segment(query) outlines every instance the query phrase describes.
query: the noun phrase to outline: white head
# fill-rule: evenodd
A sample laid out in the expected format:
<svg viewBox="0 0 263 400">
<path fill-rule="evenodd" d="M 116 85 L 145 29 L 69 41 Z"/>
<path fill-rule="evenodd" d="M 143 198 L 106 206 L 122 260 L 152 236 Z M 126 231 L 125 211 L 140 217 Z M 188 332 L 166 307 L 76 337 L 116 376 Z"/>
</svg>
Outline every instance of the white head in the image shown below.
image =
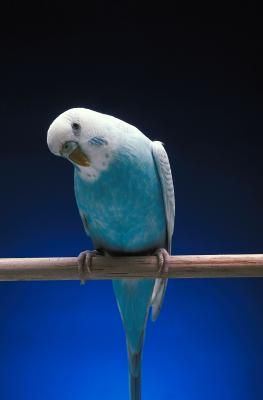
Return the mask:
<svg viewBox="0 0 263 400">
<path fill-rule="evenodd" d="M 50 150 L 53 154 L 64 157 L 74 164 L 78 168 L 79 172 L 84 179 L 88 181 L 93 181 L 98 178 L 101 172 L 107 168 L 112 159 L 118 143 L 117 137 L 115 131 L 112 127 L 111 117 L 83 108 L 73 108 L 63 113 L 57 117 L 49 127 L 47 138 L 47 143 Z"/>
</svg>

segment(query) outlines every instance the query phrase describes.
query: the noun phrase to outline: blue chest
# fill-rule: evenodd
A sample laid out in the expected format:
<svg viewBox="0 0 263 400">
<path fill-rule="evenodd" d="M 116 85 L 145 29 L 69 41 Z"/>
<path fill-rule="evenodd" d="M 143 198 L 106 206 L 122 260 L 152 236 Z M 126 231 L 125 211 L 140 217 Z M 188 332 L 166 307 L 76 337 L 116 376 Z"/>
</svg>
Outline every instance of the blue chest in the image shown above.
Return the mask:
<svg viewBox="0 0 263 400">
<path fill-rule="evenodd" d="M 76 169 L 75 172 L 75 192 L 77 204 L 81 213 L 85 215 L 86 227 L 96 248 L 102 248 L 114 252 L 127 252 L 134 253 L 164 246 L 166 239 L 166 222 L 163 198 L 161 186 L 150 148 L 145 148 L 141 146 L 134 154 L 130 154 L 126 151 L 119 151 L 118 156 L 113 159 L 107 170 L 101 172 L 97 180 L 93 181 L 87 181 L 82 178 Z"/>
</svg>

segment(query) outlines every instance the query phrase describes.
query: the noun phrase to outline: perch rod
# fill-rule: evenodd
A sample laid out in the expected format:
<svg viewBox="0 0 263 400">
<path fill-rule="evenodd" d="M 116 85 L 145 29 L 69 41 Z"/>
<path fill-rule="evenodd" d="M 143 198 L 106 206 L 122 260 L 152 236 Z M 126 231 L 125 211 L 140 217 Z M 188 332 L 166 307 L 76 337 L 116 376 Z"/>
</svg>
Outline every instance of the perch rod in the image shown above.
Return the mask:
<svg viewBox="0 0 263 400">
<path fill-rule="evenodd" d="M 168 261 L 169 269 L 168 274 L 160 275 L 158 271 L 157 259 L 155 256 L 111 257 L 97 256 L 92 259 L 90 271 L 87 271 L 86 279 L 101 279 L 136 278 L 152 278 L 156 277 L 181 278 L 206 278 L 263 277 L 263 254 L 243 254 L 239 255 L 186 255 L 170 256 Z M 22 281 L 45 280 L 80 280 L 78 261 L 76 257 L 53 258 L 4 258 L 0 259 L 0 281 Z"/>
</svg>

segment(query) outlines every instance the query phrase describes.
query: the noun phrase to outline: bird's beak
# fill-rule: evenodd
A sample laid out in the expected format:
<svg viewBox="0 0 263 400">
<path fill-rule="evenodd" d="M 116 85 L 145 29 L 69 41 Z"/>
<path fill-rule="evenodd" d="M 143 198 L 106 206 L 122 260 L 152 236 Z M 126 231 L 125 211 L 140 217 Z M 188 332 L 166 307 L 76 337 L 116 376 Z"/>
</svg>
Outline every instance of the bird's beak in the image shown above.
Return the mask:
<svg viewBox="0 0 263 400">
<path fill-rule="evenodd" d="M 91 163 L 87 156 L 84 153 L 78 145 L 68 156 L 69 159 L 75 163 L 80 166 L 84 166 L 86 167 L 90 166 Z"/>
</svg>

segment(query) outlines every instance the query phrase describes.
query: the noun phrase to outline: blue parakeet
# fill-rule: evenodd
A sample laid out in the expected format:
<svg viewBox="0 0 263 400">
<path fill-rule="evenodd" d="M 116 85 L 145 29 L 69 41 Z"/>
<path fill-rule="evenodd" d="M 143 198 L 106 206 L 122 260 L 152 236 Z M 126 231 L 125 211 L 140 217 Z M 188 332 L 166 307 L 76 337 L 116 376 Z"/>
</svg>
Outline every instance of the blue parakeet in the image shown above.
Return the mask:
<svg viewBox="0 0 263 400">
<path fill-rule="evenodd" d="M 54 120 L 48 131 L 47 141 L 50 151 L 56 155 L 64 157 L 74 165 L 74 184 L 76 200 L 85 231 L 91 238 L 96 250 L 105 255 L 149 255 L 157 253 L 159 260 L 165 261 L 166 255 L 171 252 L 171 243 L 174 225 L 175 204 L 173 182 L 168 157 L 161 142 L 151 140 L 135 127 L 114 117 L 82 108 L 74 108 L 63 113 Z M 113 281 L 113 287 L 125 330 L 128 352 L 131 400 L 141 400 L 141 359 L 146 323 L 150 307 L 152 307 L 152 320 L 156 319 L 160 310 L 167 283 L 165 279 L 121 279 Z M 86 258 L 81 256 L 82 262 Z"/>
</svg>

